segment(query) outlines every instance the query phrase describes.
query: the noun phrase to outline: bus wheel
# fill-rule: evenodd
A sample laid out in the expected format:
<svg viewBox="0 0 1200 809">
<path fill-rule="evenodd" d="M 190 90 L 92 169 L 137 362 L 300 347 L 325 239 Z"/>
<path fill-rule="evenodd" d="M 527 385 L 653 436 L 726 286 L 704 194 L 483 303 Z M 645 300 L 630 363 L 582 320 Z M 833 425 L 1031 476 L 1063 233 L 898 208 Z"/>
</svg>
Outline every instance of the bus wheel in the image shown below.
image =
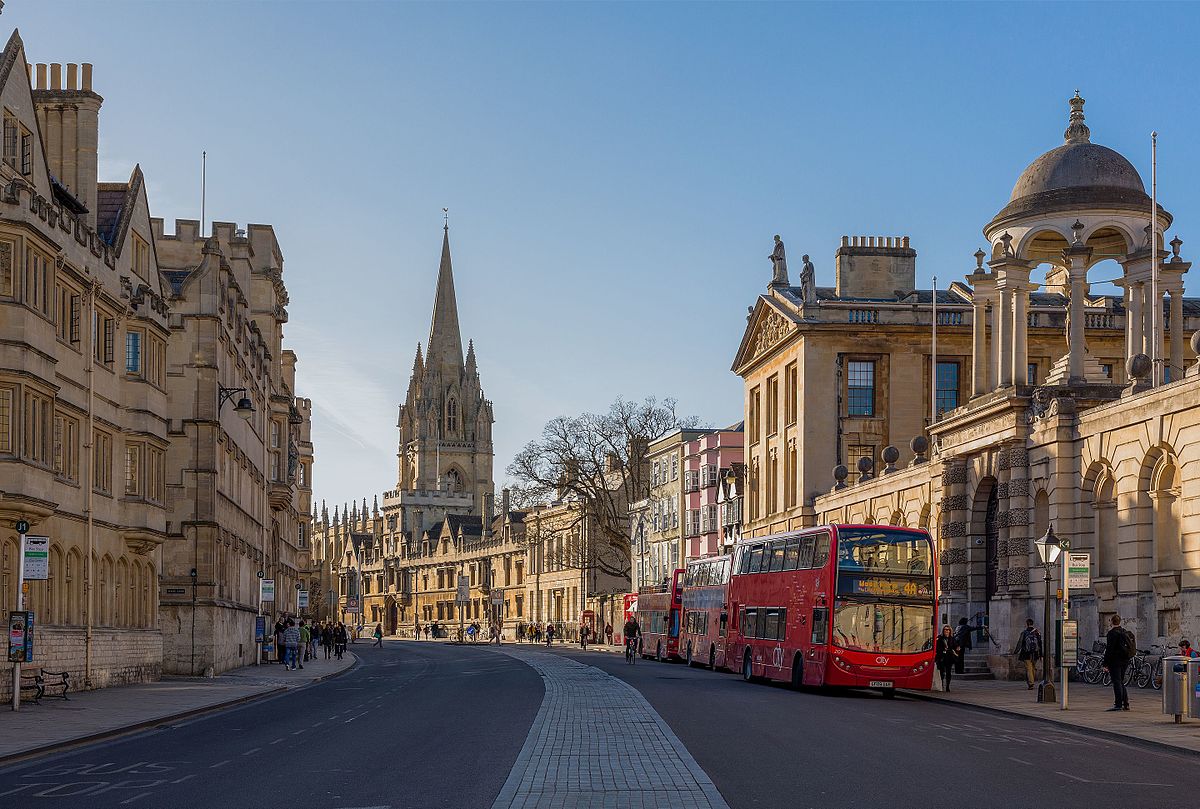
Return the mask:
<svg viewBox="0 0 1200 809">
<path fill-rule="evenodd" d="M 710 645 L 709 659 L 708 664 L 709 669 L 715 671 L 715 645 Z"/>
<path fill-rule="evenodd" d="M 793 689 L 801 689 L 803 685 L 803 659 L 798 652 L 793 660 L 791 674 L 791 685 Z"/>
<path fill-rule="evenodd" d="M 693 656 L 693 649 L 690 641 L 687 646 L 686 653 L 686 662 L 687 666 L 691 667 L 694 665 Z"/>
<path fill-rule="evenodd" d="M 660 663 L 663 662 L 662 645 L 660 640 L 656 647 L 655 660 Z"/>
<path fill-rule="evenodd" d="M 745 682 L 753 682 L 752 664 L 751 653 L 748 649 L 744 654 L 742 668 L 742 677 Z"/>
</svg>

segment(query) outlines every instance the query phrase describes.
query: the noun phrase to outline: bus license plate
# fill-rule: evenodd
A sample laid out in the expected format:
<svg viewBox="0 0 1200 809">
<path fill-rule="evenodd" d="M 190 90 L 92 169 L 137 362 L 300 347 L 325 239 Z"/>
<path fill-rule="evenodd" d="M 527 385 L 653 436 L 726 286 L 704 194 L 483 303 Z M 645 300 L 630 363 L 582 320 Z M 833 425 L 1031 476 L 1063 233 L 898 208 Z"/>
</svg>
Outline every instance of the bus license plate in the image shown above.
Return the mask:
<svg viewBox="0 0 1200 809">
<path fill-rule="evenodd" d="M 890 688 L 894 687 L 894 681 L 888 681 L 874 680 L 869 682 L 869 687 L 874 688 Z"/>
</svg>

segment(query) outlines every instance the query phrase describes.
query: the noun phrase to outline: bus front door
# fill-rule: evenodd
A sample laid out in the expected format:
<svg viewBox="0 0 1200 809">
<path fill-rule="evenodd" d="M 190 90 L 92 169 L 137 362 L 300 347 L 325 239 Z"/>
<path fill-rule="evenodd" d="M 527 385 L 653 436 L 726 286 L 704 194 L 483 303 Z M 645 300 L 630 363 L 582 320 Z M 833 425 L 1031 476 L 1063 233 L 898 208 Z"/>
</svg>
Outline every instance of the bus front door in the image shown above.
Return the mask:
<svg viewBox="0 0 1200 809">
<path fill-rule="evenodd" d="M 823 685 L 826 661 L 828 621 L 829 621 L 828 609 L 824 607 L 816 607 L 812 609 L 811 626 L 811 644 L 804 660 L 804 684 L 810 686 L 819 686 Z"/>
</svg>

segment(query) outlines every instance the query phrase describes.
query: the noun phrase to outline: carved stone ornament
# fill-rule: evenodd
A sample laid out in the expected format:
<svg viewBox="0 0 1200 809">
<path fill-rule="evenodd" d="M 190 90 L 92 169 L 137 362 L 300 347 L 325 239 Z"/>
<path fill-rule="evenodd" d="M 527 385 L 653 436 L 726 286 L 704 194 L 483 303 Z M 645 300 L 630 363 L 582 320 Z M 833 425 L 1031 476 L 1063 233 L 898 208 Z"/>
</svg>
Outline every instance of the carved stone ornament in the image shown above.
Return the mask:
<svg viewBox="0 0 1200 809">
<path fill-rule="evenodd" d="M 996 572 L 996 582 L 998 586 L 1006 586 L 1008 583 L 1008 577 L 1009 571 L 1006 569 L 998 569 Z"/>
<path fill-rule="evenodd" d="M 967 481 L 967 469 L 965 463 L 957 462 L 952 462 L 945 465 L 942 475 L 942 485 L 947 486 L 955 484 L 965 484 Z"/>
<path fill-rule="evenodd" d="M 1008 571 L 1008 583 L 1010 586 L 1017 585 L 1023 585 L 1028 584 L 1029 578 L 1027 568 L 1010 568 Z"/>
<path fill-rule="evenodd" d="M 942 511 L 947 512 L 958 510 L 964 510 L 968 508 L 969 504 L 969 497 L 965 494 L 960 494 L 956 495 L 951 495 L 943 497 L 942 502 Z"/>
<path fill-rule="evenodd" d="M 765 352 L 786 336 L 789 331 L 789 327 L 785 318 L 775 311 L 768 311 L 760 323 L 753 345 L 752 356 L 757 357 Z"/>
<path fill-rule="evenodd" d="M 1009 498 L 1024 497 L 1028 495 L 1028 480 L 1024 478 L 1013 478 L 1008 483 L 1008 494 Z"/>
<path fill-rule="evenodd" d="M 943 532 L 943 536 L 947 538 L 963 537 L 967 536 L 966 523 L 962 521 L 950 521 L 944 527 Z"/>
<path fill-rule="evenodd" d="M 950 576 L 948 582 L 950 591 L 961 591 L 966 590 L 968 583 L 968 577 L 964 575 L 960 575 L 956 576 Z"/>
</svg>

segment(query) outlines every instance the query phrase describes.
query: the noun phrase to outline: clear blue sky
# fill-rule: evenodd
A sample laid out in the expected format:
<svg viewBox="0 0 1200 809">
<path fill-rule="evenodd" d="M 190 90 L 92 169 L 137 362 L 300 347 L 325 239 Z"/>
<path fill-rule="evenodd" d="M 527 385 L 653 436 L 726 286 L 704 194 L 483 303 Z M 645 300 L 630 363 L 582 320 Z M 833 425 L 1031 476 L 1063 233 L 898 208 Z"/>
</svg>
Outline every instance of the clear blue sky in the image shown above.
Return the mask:
<svg viewBox="0 0 1200 809">
<path fill-rule="evenodd" d="M 918 279 L 958 280 L 972 268 L 983 225 L 1006 203 L 1017 175 L 1036 155 L 1061 143 L 1071 92 L 1081 89 L 1094 140 L 1124 152 L 1149 181 L 1149 131 L 1160 131 L 1160 195 L 1186 241 L 1200 212 L 1198 7 L 1187 4 L 485 4 L 358 2 L 76 2 L 7 0 L 0 23 L 20 27 L 31 61 L 91 61 L 102 96 L 101 179 L 124 180 L 135 161 L 146 170 L 152 211 L 168 221 L 199 216 L 200 150 L 209 150 L 209 218 L 274 224 L 281 240 L 291 304 L 286 339 L 299 356 L 299 393 L 315 400 L 316 493 L 332 505 L 395 485 L 396 407 L 405 394 L 416 342 L 426 340 L 440 245 L 441 208 L 448 205 L 463 339 L 474 338 L 485 392 L 494 401 L 497 479 L 514 452 L 555 415 L 602 408 L 616 396 L 674 396 L 684 411 L 716 425 L 741 418 L 742 386 L 729 369 L 750 306 L 770 278 L 771 235 L 782 233 L 791 255 L 812 254 L 820 284 L 832 284 L 832 256 L 842 234 L 909 234 L 918 253 Z"/>
</svg>

